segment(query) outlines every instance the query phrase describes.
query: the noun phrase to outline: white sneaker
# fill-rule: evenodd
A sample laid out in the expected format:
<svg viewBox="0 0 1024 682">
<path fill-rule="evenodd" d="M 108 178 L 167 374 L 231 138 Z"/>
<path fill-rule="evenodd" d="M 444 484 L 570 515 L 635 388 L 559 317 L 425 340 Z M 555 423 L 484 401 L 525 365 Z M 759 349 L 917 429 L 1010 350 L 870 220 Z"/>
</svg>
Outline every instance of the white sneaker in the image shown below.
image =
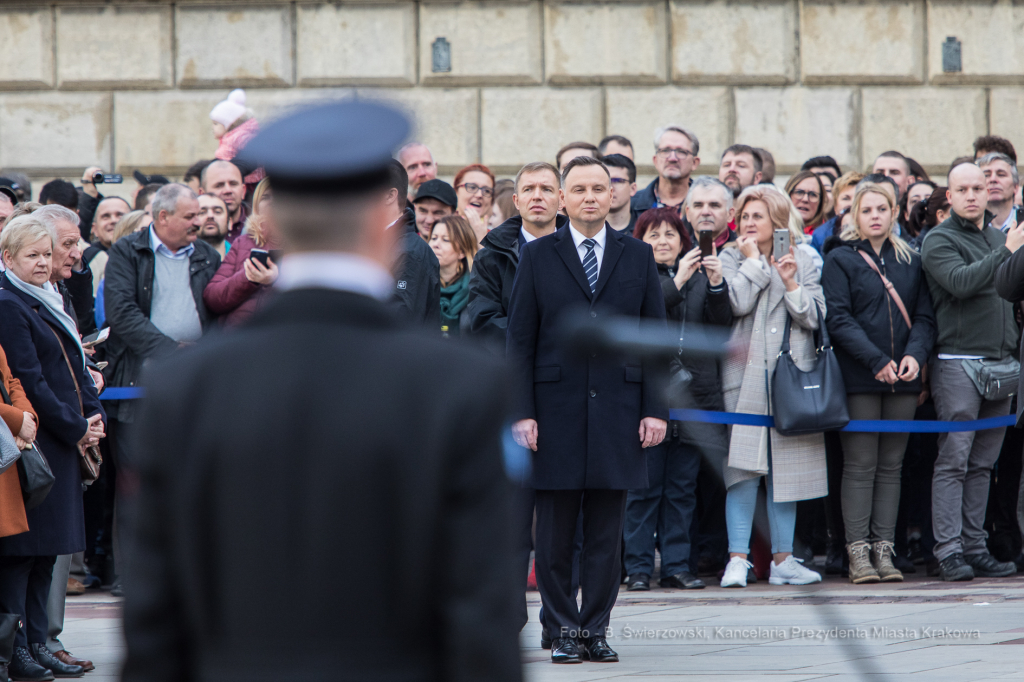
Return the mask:
<svg viewBox="0 0 1024 682">
<path fill-rule="evenodd" d="M 727 565 L 722 579 L 720 585 L 722 587 L 747 587 L 747 580 L 748 570 L 752 568 L 752 564 L 743 558 L 737 556 L 731 558 Z"/>
<path fill-rule="evenodd" d="M 771 563 L 769 583 L 775 585 L 791 584 L 796 585 L 804 585 L 822 581 L 820 574 L 801 565 L 803 561 L 791 555 L 780 564 Z"/>
</svg>

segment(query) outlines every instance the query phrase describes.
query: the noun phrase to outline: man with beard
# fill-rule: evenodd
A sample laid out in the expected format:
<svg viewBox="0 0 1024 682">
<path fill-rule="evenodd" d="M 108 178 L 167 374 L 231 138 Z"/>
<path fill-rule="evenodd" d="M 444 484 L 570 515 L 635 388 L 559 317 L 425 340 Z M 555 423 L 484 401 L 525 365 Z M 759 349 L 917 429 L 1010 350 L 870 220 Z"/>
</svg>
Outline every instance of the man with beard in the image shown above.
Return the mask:
<svg viewBox="0 0 1024 682">
<path fill-rule="evenodd" d="M 200 226 L 199 238 L 211 245 L 223 259 L 230 247 L 226 239 L 228 231 L 228 210 L 224 201 L 218 196 L 203 194 L 198 197 Z"/>
<path fill-rule="evenodd" d="M 202 172 L 201 177 L 202 194 L 210 194 L 215 195 L 222 199 L 228 210 L 229 227 L 226 239 L 231 242 L 242 233 L 248 213 L 247 208 L 243 201 L 246 190 L 242 174 L 238 167 L 230 161 L 216 160 L 208 165 Z"/>
<path fill-rule="evenodd" d="M 659 176 L 632 198 L 632 211 L 638 214 L 651 208 L 670 207 L 676 208 L 682 215 L 682 207 L 690 185 L 692 171 L 699 166 L 699 140 L 695 134 L 679 126 L 671 125 L 657 130 L 655 134 L 655 152 L 653 162 Z"/>
<path fill-rule="evenodd" d="M 718 178 L 723 183 L 732 191 L 734 197 L 738 197 L 743 190 L 752 185 L 759 184 L 762 180 L 762 159 L 753 147 L 742 144 L 734 144 L 726 149 L 722 155 Z"/>
</svg>

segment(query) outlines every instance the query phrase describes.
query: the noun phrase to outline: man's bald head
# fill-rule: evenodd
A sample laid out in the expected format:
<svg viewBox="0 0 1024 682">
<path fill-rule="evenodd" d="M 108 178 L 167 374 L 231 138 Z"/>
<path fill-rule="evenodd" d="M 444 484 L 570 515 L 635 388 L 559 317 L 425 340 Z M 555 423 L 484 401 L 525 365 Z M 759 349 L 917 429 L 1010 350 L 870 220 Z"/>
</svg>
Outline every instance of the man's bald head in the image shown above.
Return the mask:
<svg viewBox="0 0 1024 682">
<path fill-rule="evenodd" d="M 236 221 L 239 215 L 241 203 L 245 193 L 245 188 L 242 175 L 238 167 L 230 161 L 216 160 L 204 168 L 201 175 L 201 189 L 203 194 L 210 194 L 220 197 L 228 207 L 232 222 Z"/>
<path fill-rule="evenodd" d="M 988 201 L 988 193 L 986 181 L 983 171 L 973 163 L 964 163 L 957 166 L 950 171 L 947 180 L 948 185 L 947 194 L 953 212 L 959 216 L 983 228 L 984 216 Z"/>
</svg>

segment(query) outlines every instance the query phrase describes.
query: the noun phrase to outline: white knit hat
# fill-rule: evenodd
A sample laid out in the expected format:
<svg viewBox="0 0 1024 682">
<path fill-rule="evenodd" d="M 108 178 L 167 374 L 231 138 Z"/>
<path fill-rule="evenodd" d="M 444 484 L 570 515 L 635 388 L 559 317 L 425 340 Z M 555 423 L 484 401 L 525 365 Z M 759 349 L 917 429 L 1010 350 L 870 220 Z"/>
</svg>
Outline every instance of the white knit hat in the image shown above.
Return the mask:
<svg viewBox="0 0 1024 682">
<path fill-rule="evenodd" d="M 227 99 L 217 104 L 212 110 L 209 117 L 214 121 L 228 128 L 246 112 L 246 98 L 245 91 L 241 89 L 235 89 L 228 95 Z"/>
</svg>

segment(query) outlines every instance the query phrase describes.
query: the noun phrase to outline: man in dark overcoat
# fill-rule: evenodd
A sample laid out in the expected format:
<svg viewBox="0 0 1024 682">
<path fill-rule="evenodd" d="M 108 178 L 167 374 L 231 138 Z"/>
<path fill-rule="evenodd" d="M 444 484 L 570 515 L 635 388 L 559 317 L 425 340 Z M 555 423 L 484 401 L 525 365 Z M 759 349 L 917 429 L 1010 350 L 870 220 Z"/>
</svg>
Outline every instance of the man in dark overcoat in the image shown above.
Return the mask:
<svg viewBox="0 0 1024 682">
<path fill-rule="evenodd" d="M 513 434 L 519 444 L 533 450 L 537 521 L 535 567 L 544 609 L 541 623 L 552 642 L 552 661 L 573 664 L 583 659 L 606 662 L 619 660 L 607 643 L 605 633 L 618 590 L 626 490 L 649 486 L 643 448 L 658 445 L 666 434 L 668 411 L 659 388 L 660 363 L 613 352 L 579 355 L 561 344 L 558 329 L 568 313 L 587 311 L 592 318 L 625 317 L 664 320 L 666 313 L 652 249 L 648 244 L 610 229 L 605 221 L 611 204 L 609 171 L 599 160 L 582 156 L 568 162 L 561 175 L 561 195 L 570 224 L 523 247 L 509 308 L 507 354 L 516 371 L 524 373 L 524 391 L 514 413 Z M 579 576 L 583 594 L 582 608 L 578 608 L 571 587 L 573 540 L 581 508 L 584 539 Z"/>
<path fill-rule="evenodd" d="M 388 303 L 396 284 L 389 271 L 397 231 L 388 229 L 388 163 L 410 127 L 402 115 L 382 105 L 348 100 L 302 110 L 267 126 L 241 152 L 242 158 L 265 168 L 274 191 L 274 213 L 284 244 L 276 297 L 239 329 L 186 350 L 150 374 L 139 432 L 139 513 L 134 529 L 137 551 L 125 577 L 126 680 L 468 680 L 517 682 L 521 679 L 510 524 L 510 484 L 503 465 L 502 430 L 507 418 L 503 368 L 484 351 L 459 346 L 396 316 Z"/>
</svg>

